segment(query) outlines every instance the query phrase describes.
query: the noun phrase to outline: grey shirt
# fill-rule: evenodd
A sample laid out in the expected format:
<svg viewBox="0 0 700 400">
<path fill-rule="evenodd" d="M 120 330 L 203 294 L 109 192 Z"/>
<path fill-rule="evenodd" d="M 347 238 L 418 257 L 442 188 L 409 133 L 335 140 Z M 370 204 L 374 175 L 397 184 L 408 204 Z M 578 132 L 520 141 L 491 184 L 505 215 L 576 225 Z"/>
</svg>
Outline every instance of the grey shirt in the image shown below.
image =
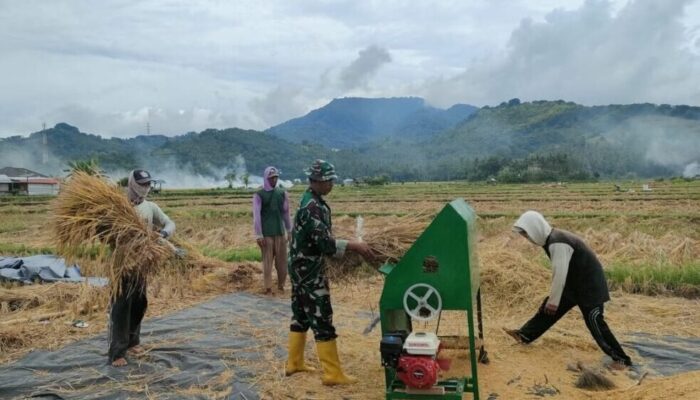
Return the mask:
<svg viewBox="0 0 700 400">
<path fill-rule="evenodd" d="M 159 230 L 164 230 L 171 237 L 175 231 L 175 223 L 161 210 L 159 206 L 152 202 L 145 200 L 135 207 L 138 215 L 147 222 L 148 226 L 152 229 L 155 227 Z"/>
</svg>

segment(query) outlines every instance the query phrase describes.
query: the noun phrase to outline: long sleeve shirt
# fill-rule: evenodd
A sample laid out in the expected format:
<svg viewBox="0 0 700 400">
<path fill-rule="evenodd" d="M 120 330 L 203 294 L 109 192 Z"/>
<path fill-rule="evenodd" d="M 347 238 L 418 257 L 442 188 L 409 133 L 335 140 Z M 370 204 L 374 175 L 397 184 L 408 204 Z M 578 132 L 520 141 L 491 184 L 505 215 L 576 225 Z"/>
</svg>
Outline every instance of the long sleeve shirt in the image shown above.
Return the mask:
<svg viewBox="0 0 700 400">
<path fill-rule="evenodd" d="M 552 267 L 552 271 L 553 275 L 551 288 L 548 303 L 557 306 L 559 305 L 565 286 L 572 254 L 574 253 L 574 249 L 569 245 L 565 243 L 553 243 L 548 246 Z"/>
<path fill-rule="evenodd" d="M 296 214 L 289 254 L 289 265 L 290 279 L 297 284 L 314 281 L 320 276 L 325 276 L 325 256 L 343 257 L 349 241 L 341 239 L 336 239 L 333 234 L 332 227 L 331 209 L 321 196 L 308 189 L 302 196 L 300 207 Z"/>
<path fill-rule="evenodd" d="M 152 202 L 145 200 L 136 206 L 135 207 L 137 214 L 148 223 L 149 228 L 153 229 L 154 226 L 160 230 L 165 231 L 170 237 L 175 231 L 175 223 L 161 210 L 159 206 Z"/>
</svg>

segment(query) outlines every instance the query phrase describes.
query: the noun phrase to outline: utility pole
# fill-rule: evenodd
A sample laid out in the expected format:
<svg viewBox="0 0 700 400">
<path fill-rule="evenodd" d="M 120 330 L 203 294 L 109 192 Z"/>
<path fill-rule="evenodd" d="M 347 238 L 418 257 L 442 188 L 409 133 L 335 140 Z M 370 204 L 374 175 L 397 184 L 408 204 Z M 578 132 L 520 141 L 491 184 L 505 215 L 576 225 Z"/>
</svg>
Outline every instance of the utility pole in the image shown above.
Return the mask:
<svg viewBox="0 0 700 400">
<path fill-rule="evenodd" d="M 43 145 L 42 164 L 45 164 L 44 165 L 48 163 L 48 142 L 46 130 L 46 122 L 42 123 L 42 139 Z"/>
<path fill-rule="evenodd" d="M 147 112 L 147 119 L 146 132 L 149 137 L 151 133 L 150 121 L 151 111 L 151 107 L 148 107 Z"/>
</svg>

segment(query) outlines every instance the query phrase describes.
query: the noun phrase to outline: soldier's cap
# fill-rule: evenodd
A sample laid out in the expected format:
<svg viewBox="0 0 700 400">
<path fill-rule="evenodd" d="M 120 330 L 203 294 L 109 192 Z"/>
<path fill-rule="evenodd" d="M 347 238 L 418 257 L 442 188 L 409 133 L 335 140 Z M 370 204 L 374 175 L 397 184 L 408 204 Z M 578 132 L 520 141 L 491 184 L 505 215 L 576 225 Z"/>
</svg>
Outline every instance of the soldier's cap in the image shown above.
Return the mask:
<svg viewBox="0 0 700 400">
<path fill-rule="evenodd" d="M 337 179 L 334 166 L 330 163 L 326 161 L 318 159 L 313 162 L 311 166 L 304 171 L 307 176 L 312 180 L 317 181 L 326 181 L 333 180 Z"/>
</svg>

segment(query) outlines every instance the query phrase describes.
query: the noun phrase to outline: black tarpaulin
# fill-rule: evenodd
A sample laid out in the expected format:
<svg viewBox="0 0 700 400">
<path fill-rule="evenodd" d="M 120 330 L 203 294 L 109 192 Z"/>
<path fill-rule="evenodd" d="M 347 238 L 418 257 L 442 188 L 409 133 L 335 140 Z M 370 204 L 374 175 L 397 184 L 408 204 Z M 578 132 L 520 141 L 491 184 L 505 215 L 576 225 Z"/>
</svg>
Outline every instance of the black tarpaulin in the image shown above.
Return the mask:
<svg viewBox="0 0 700 400">
<path fill-rule="evenodd" d="M 287 328 L 290 313 L 288 301 L 244 293 L 236 293 L 219 297 L 206 303 L 165 316 L 146 320 L 142 328 L 142 344 L 149 352 L 140 358 L 130 359 L 130 365 L 116 369 L 107 364 L 107 341 L 106 334 L 73 343 L 57 351 L 34 351 L 17 362 L 0 367 L 0 398 L 107 399 L 145 398 L 149 394 L 157 394 L 157 398 L 183 399 L 219 397 L 230 389 L 229 399 L 258 399 L 255 388 L 250 384 L 260 372 L 268 370 L 271 363 L 283 363 L 286 358 L 286 349 L 273 343 L 286 343 Z M 271 342 L 266 334 L 266 340 L 256 335 L 262 329 L 280 334 L 280 340 Z"/>
</svg>

